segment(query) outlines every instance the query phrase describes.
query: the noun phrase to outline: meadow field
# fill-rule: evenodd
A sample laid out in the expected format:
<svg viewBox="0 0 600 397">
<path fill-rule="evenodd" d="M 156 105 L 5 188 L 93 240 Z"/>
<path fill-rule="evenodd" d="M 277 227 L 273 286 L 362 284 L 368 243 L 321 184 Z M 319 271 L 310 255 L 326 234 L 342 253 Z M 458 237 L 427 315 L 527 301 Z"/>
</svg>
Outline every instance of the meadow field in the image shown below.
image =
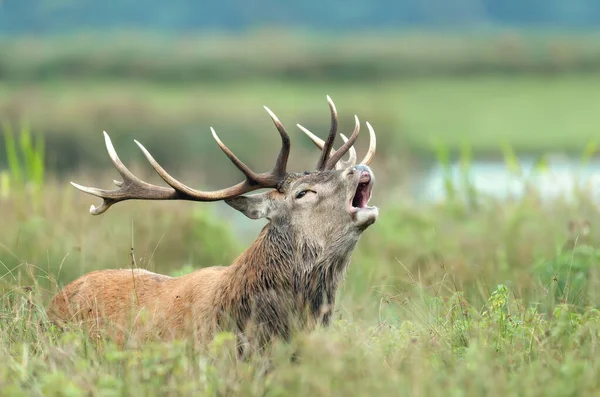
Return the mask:
<svg viewBox="0 0 600 397">
<path fill-rule="evenodd" d="M 132 34 L 105 38 L 81 35 L 52 38 L 0 39 L 0 52 L 12 55 L 0 58 L 0 113 L 3 123 L 25 123 L 44 135 L 49 154 L 47 164 L 56 171 L 72 171 L 104 164 L 104 150 L 98 150 L 103 129 L 110 133 L 125 158 L 138 151 L 131 141 L 134 137 L 145 143 L 165 165 L 177 169 L 204 167 L 219 160 L 209 133 L 210 125 L 237 151 L 260 148 L 276 149 L 277 141 L 267 131 L 271 122 L 261 106 L 268 105 L 292 132 L 296 150 L 313 150 L 294 125 L 325 129 L 328 117 L 325 95 L 330 95 L 339 107 L 342 129 L 351 130 L 354 114 L 373 125 L 388 144 L 380 149 L 380 157 L 410 158 L 403 167 L 430 157 L 433 146 L 440 143 L 457 152 L 467 142 L 478 156 L 497 155 L 501 145 L 508 143 L 521 153 L 558 151 L 577 153 L 596 136 L 596 110 L 600 103 L 600 45 L 595 34 L 566 35 L 554 34 L 482 34 L 477 36 L 410 34 L 390 37 L 364 34 L 342 38 L 299 36 L 277 31 L 239 36 L 214 35 L 168 38 Z M 249 138 L 238 147 L 237 135 Z M 257 167 L 271 166 L 258 160 Z M 365 140 L 360 140 L 359 147 L 366 148 Z"/>
<path fill-rule="evenodd" d="M 231 71 L 227 78 L 174 78 L 198 63 L 165 56 L 159 62 L 150 43 L 141 64 L 100 53 L 90 66 L 68 69 L 64 64 L 78 65 L 90 55 L 66 45 L 66 50 L 26 51 L 23 43 L 0 43 L 16 54 L 0 66 L 0 320 L 0 396 L 151 396 L 155 395 L 266 396 L 317 395 L 587 396 L 600 392 L 600 293 L 600 216 L 592 190 L 575 190 L 573 200 L 543 200 L 533 187 L 523 197 L 502 201 L 470 191 L 468 203 L 457 198 L 435 203 L 417 201 L 397 188 L 424 164 L 468 157 L 502 156 L 506 144 L 517 154 L 506 167 L 518 166 L 518 154 L 559 152 L 579 156 L 584 162 L 595 155 L 599 121 L 600 69 L 595 66 L 596 42 L 591 38 L 578 42 L 571 67 L 557 68 L 543 55 L 531 66 L 508 67 L 489 61 L 470 74 L 479 58 L 459 54 L 481 54 L 486 42 L 442 42 L 435 50 L 416 52 L 424 41 L 409 45 L 393 41 L 381 46 L 377 66 L 398 46 L 401 55 L 395 63 L 413 59 L 413 69 L 380 68 L 376 78 L 357 78 L 367 66 L 349 55 L 349 73 L 308 73 L 311 65 L 326 65 L 328 51 L 308 46 L 299 58 L 306 64 L 292 75 L 261 57 L 248 77 L 221 59 L 237 53 L 229 48 L 219 59 L 216 45 L 211 54 Z M 200 267 L 229 264 L 254 239 L 264 222 L 247 220 L 222 203 L 126 202 L 95 218 L 88 213 L 89 206 L 99 201 L 75 190 L 67 181 L 106 188 L 117 176 L 103 146 L 101 131 L 109 132 L 123 161 L 146 180 L 157 182 L 131 139 L 139 139 L 170 172 L 196 188 L 225 187 L 241 178 L 211 139 L 208 127 L 213 126 L 226 144 L 254 169 L 268 169 L 279 144 L 276 132 L 261 105 L 268 105 L 289 129 L 292 140 L 291 168 L 302 170 L 313 168 L 317 152 L 295 126 L 297 122 L 323 136 L 328 126 L 327 93 L 336 101 L 343 131 L 351 128 L 353 114 L 372 123 L 378 135 L 378 152 L 372 167 L 378 178 L 371 203 L 380 207 L 380 218 L 361 238 L 339 295 L 332 327 L 296 336 L 290 344 L 276 344 L 267 356 L 238 361 L 233 336 L 221 333 L 203 354 L 187 340 L 120 349 L 109 342 L 99 349 L 80 329 L 57 330 L 48 320 L 45 308 L 58 288 L 91 270 L 135 266 L 170 275 L 184 274 Z M 366 134 L 356 144 L 360 154 L 366 151 Z M 518 48 L 537 48 L 534 37 Z M 176 47 L 200 52 L 193 43 Z M 289 362 L 292 351 L 299 352 L 299 362 Z M 421 64 L 432 65 L 427 73 L 418 73 Z M 352 53 L 337 42 L 338 53 Z M 458 185 L 446 188 L 458 192 L 466 186 Z M 441 61 L 424 58 L 433 52 Z M 292 54 L 282 39 L 279 47 Z"/>
</svg>

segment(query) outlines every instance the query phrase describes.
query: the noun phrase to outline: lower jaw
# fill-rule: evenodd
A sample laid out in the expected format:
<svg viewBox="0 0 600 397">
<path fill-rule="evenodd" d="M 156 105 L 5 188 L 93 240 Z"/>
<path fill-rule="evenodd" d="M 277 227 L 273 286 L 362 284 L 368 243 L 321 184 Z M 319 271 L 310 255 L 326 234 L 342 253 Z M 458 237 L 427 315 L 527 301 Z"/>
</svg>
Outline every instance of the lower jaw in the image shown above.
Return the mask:
<svg viewBox="0 0 600 397">
<path fill-rule="evenodd" d="M 356 226 L 362 229 L 364 229 L 369 226 L 373 224 L 377 220 L 378 216 L 378 212 L 379 212 L 377 207 L 367 207 L 363 208 L 353 208 L 352 213 L 351 214 Z"/>
</svg>

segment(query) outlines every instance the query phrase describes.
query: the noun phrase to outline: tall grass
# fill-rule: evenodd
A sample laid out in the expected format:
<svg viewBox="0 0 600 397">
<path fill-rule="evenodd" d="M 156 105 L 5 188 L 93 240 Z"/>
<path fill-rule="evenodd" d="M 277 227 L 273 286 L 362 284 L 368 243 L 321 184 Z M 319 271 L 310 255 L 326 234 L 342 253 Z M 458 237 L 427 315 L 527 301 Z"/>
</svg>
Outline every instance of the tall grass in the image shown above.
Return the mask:
<svg viewBox="0 0 600 397">
<path fill-rule="evenodd" d="M 579 155 L 581 167 L 587 167 L 597 152 L 597 113 L 600 52 L 596 35 L 539 37 L 509 34 L 476 38 L 422 36 L 320 38 L 268 33 L 246 37 L 138 38 L 126 37 L 104 41 L 96 37 L 2 40 L 0 63 L 0 144 L 0 395 L 46 396 L 259 395 L 378 395 L 533 396 L 597 395 L 600 390 L 598 348 L 600 333 L 599 217 L 595 200 L 585 188 L 574 192 L 575 200 L 543 200 L 532 181 L 534 174 L 550 167 L 544 152 L 556 149 Z M 97 218 L 88 215 L 91 198 L 68 186 L 66 177 L 96 186 L 114 179 L 100 133 L 108 130 L 122 159 L 129 164 L 143 159 L 130 139 L 141 139 L 164 166 L 189 170 L 182 177 L 221 187 L 240 176 L 218 152 L 207 127 L 213 125 L 231 148 L 258 169 L 271 167 L 278 144 L 271 122 L 260 106 L 273 108 L 293 135 L 294 153 L 289 168 L 300 169 L 313 166 L 314 147 L 290 127 L 298 122 L 323 135 L 328 123 L 325 93 L 337 100 L 341 130 L 352 128 L 352 113 L 375 126 L 380 144 L 374 169 L 379 181 L 372 203 L 381 207 L 380 218 L 362 237 L 339 295 L 332 327 L 297 336 L 290 344 L 276 344 L 266 356 L 239 362 L 231 334 L 219 334 L 206 353 L 187 341 L 156 343 L 121 350 L 108 341 L 101 349 L 78 328 L 60 330 L 48 321 L 45 309 L 51 296 L 64 284 L 91 270 L 128 266 L 133 245 L 138 267 L 176 276 L 200 267 L 229 264 L 253 235 L 242 235 L 243 215 L 235 214 L 225 219 L 219 211 L 232 211 L 222 203 L 126 202 Z M 411 169 L 415 158 L 433 159 L 443 168 L 446 200 L 440 203 L 414 202 L 394 193 L 397 184 Z M 481 154 L 502 157 L 507 170 L 529 186 L 523 196 L 500 201 L 475 190 L 473 162 Z M 518 157 L 525 151 L 540 156 L 531 173 L 526 173 Z M 97 166 L 106 172 L 85 172 L 79 168 Z M 146 167 L 135 172 L 152 181 Z M 357 144 L 363 154 L 367 144 L 363 136 Z M 291 352 L 298 352 L 298 362 L 290 362 Z M 452 173 L 455 160 L 460 164 L 457 175 Z"/>
<path fill-rule="evenodd" d="M 8 170 L 0 171 L 0 197 L 5 199 L 12 194 L 27 193 L 31 197 L 38 206 L 45 179 L 45 152 L 44 137 L 39 134 L 32 134 L 30 128 L 25 124 L 15 132 L 11 124 L 6 122 L 1 125 L 1 135 L 4 139 L 4 147 L 8 166 Z"/>
<path fill-rule="evenodd" d="M 473 306 L 458 293 L 446 300 L 424 296 L 407 302 L 398 299 L 387 304 L 395 313 L 369 325 L 347 318 L 337 319 L 330 328 L 307 335 L 300 335 L 289 345 L 276 344 L 268 357 L 257 357 L 248 362 L 237 360 L 234 339 L 230 334 L 219 334 L 206 353 L 198 352 L 187 340 L 168 343 L 149 343 L 138 349 L 119 350 L 110 343 L 98 351 L 79 330 L 59 332 L 46 322 L 43 310 L 28 292 L 14 292 L 3 300 L 13 302 L 3 307 L 0 337 L 0 355 L 4 363 L 0 370 L 0 386 L 7 395 L 61 396 L 106 395 L 156 396 L 161 395 L 241 395 L 248 396 L 333 395 L 445 395 L 534 396 L 595 395 L 599 389 L 597 352 L 600 314 L 595 308 L 579 312 L 566 305 L 556 305 L 550 315 L 541 314 L 534 306 L 525 306 L 510 288 L 498 284 L 483 306 Z M 288 357 L 295 351 L 300 360 L 292 364 Z"/>
<path fill-rule="evenodd" d="M 543 206 L 532 189 L 523 197 L 502 203 L 471 191 L 466 202 L 458 199 L 469 189 L 470 155 L 467 144 L 461 156 L 463 179 L 448 179 L 448 189 L 456 193 L 455 200 L 437 204 L 411 204 L 397 197 L 382 207 L 380 219 L 362 237 L 340 295 L 332 327 L 298 335 L 290 344 L 277 343 L 267 355 L 242 362 L 237 358 L 233 335 L 220 333 L 205 353 L 186 340 L 151 344 L 121 350 L 109 342 L 100 348 L 79 329 L 58 330 L 48 320 L 44 310 L 51 295 L 61 286 L 89 270 L 119 267 L 129 262 L 132 235 L 139 266 L 170 274 L 182 274 L 199 267 L 229 263 L 241 250 L 236 233 L 207 204 L 165 203 L 123 203 L 99 218 L 87 215 L 91 197 L 78 194 L 65 183 L 46 183 L 43 188 L 44 200 L 37 217 L 31 217 L 31 203 L 17 190 L 0 204 L 0 267 L 0 342 L 0 390 L 7 395 L 73 396 L 86 395 L 372 395 L 593 395 L 600 391 L 598 352 L 600 332 L 600 280 L 598 246 L 600 218 L 590 197 L 580 190 L 576 202 L 558 200 Z M 449 164 L 451 156 L 442 144 L 438 146 L 439 160 Z M 520 169 L 517 157 L 506 154 L 507 168 Z M 376 205 L 385 193 L 382 188 L 373 199 Z M 582 156 L 582 163 L 590 156 L 589 146 Z M 290 353 L 296 352 L 299 360 L 291 363 Z"/>
</svg>

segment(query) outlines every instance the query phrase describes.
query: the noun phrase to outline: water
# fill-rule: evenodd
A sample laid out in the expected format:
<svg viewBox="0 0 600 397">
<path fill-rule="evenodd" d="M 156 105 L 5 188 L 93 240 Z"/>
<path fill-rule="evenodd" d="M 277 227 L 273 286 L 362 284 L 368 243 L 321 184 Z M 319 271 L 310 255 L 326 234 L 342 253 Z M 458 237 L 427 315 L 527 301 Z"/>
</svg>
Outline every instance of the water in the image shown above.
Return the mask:
<svg viewBox="0 0 600 397">
<path fill-rule="evenodd" d="M 535 170 L 535 158 L 520 158 L 521 176 L 510 172 L 503 161 L 474 161 L 469 168 L 469 180 L 477 192 L 486 196 L 498 199 L 519 198 L 525 194 L 527 182 L 538 191 L 543 199 L 551 200 L 560 198 L 569 200 L 573 199 L 575 187 L 590 189 L 593 198 L 599 199 L 600 187 L 600 160 L 594 160 L 582 166 L 580 161 L 563 156 L 552 156 L 548 158 L 549 165 L 548 170 L 544 171 Z M 415 198 L 421 201 L 432 202 L 439 202 L 446 199 L 445 181 L 445 170 L 439 165 L 435 165 L 415 180 L 412 185 L 412 193 Z M 464 186 L 461 165 L 457 162 L 450 166 L 451 179 L 455 188 Z"/>
</svg>

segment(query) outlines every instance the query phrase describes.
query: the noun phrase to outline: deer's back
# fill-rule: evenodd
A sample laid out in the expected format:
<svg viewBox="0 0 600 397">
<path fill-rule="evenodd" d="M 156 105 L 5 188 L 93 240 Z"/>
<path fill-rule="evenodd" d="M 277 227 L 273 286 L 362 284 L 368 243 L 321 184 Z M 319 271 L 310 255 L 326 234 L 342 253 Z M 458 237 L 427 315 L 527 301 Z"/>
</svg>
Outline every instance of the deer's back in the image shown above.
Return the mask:
<svg viewBox="0 0 600 397">
<path fill-rule="evenodd" d="M 124 269 L 93 271 L 71 282 L 55 295 L 50 306 L 50 314 L 62 322 L 83 322 L 91 332 L 103 330 L 109 326 L 116 326 L 113 330 L 120 345 L 130 330 L 141 331 L 146 335 L 151 334 L 164 338 L 180 336 L 189 331 L 213 333 L 212 324 L 214 320 L 214 296 L 222 277 L 223 268 L 216 267 L 202 269 L 182 277 L 171 277 L 139 269 Z M 204 330 L 198 329 L 198 324 L 203 326 Z"/>
</svg>

